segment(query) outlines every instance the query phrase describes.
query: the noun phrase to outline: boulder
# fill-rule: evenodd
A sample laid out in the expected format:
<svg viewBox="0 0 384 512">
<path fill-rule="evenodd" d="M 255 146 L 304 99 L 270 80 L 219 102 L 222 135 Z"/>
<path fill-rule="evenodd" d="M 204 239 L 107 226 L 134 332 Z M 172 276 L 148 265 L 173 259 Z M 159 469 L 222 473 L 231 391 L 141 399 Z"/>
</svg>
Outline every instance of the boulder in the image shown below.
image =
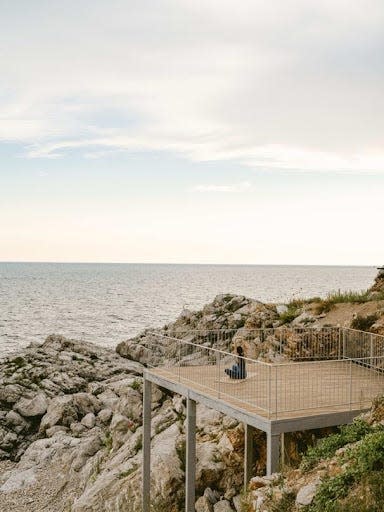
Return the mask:
<svg viewBox="0 0 384 512">
<path fill-rule="evenodd" d="M 122 415 L 119 413 L 115 413 L 113 416 L 110 427 L 111 432 L 114 433 L 126 433 L 132 426 L 132 421 L 127 418 L 127 417 Z"/>
<path fill-rule="evenodd" d="M 95 425 L 96 423 L 96 418 L 94 414 L 95 413 L 89 412 L 91 413 L 86 414 L 81 421 L 81 424 L 88 428 L 88 429 L 92 429 Z"/>
<path fill-rule="evenodd" d="M 204 492 L 203 496 L 207 498 L 209 502 L 213 505 L 219 500 L 220 496 L 220 494 L 216 491 L 214 491 L 210 488 L 206 488 Z"/>
<path fill-rule="evenodd" d="M 6 493 L 16 491 L 22 489 L 31 485 L 35 483 L 36 479 L 36 468 L 31 468 L 17 472 L 12 473 L 10 477 L 6 481 L 0 488 L 0 492 Z"/>
<path fill-rule="evenodd" d="M 296 499 L 296 505 L 301 506 L 306 506 L 311 504 L 315 495 L 321 479 L 317 479 L 317 480 L 300 488 L 297 494 Z"/>
<path fill-rule="evenodd" d="M 82 417 L 90 413 L 97 413 L 101 409 L 101 405 L 98 399 L 93 395 L 89 393 L 84 392 L 81 392 L 73 394 L 72 399 L 73 404 L 77 410 L 79 416 Z"/>
<path fill-rule="evenodd" d="M 131 434 L 131 429 L 134 425 L 132 421 L 125 416 L 124 416 L 119 413 L 115 413 L 112 418 L 110 426 L 110 431 L 112 436 L 113 444 L 113 448 L 116 452 L 124 443 L 127 439 L 128 435 Z"/>
<path fill-rule="evenodd" d="M 216 512 L 233 512 L 233 509 L 230 504 L 229 501 L 225 500 L 221 500 L 214 504 L 213 511 Z"/>
<path fill-rule="evenodd" d="M 40 426 L 40 431 L 44 432 L 44 431 L 53 426 L 58 424 L 63 425 L 68 427 L 73 423 L 77 421 L 78 417 L 77 409 L 74 405 L 72 400 L 72 396 L 59 396 L 52 399 L 48 406 L 47 413 L 43 417 Z"/>
<path fill-rule="evenodd" d="M 3 402 L 7 404 L 13 404 L 17 402 L 21 397 L 25 391 L 25 389 L 21 386 L 17 384 L 10 384 L 3 386 L 0 387 L 0 402 Z"/>
<path fill-rule="evenodd" d="M 46 436 L 48 437 L 52 437 L 59 432 L 68 432 L 68 427 L 65 427 L 61 425 L 56 425 L 46 430 Z"/>
<path fill-rule="evenodd" d="M 107 409 L 101 409 L 103 410 L 99 411 L 97 418 L 104 424 L 108 424 L 111 418 L 113 413 L 112 413 L 111 409 L 105 408 Z"/>
<path fill-rule="evenodd" d="M 12 429 L 16 434 L 20 434 L 23 431 L 28 429 L 30 425 L 28 421 L 27 421 L 19 414 L 16 411 L 12 410 L 7 413 L 5 417 L 5 421 L 8 427 Z"/>
<path fill-rule="evenodd" d="M 196 470 L 196 484 L 197 488 L 205 488 L 208 486 L 214 486 L 215 483 L 220 480 L 221 476 L 225 470 L 225 466 L 219 455 L 220 455 L 216 443 L 209 441 L 205 441 L 205 442 L 197 444 L 196 453 L 197 457 Z"/>
<path fill-rule="evenodd" d="M 233 501 L 234 508 L 236 512 L 240 512 L 243 510 L 243 506 L 242 502 L 243 500 L 241 495 L 238 495 L 234 496 L 232 501 Z"/>
<path fill-rule="evenodd" d="M 46 413 L 48 405 L 47 399 L 45 393 L 38 393 L 36 396 L 30 399 L 28 398 L 21 398 L 14 406 L 14 410 L 22 416 L 27 417 L 31 417 L 42 416 Z"/>
<path fill-rule="evenodd" d="M 213 512 L 213 505 L 207 497 L 203 495 L 204 496 L 199 497 L 195 504 L 195 511 L 198 512 Z"/>
<path fill-rule="evenodd" d="M 12 448 L 15 444 L 17 442 L 18 438 L 17 434 L 11 431 L 8 431 L 0 427 L 0 448 L 6 452 L 12 449 Z"/>
<path fill-rule="evenodd" d="M 72 422 L 70 426 L 70 431 L 76 436 L 80 436 L 85 432 L 87 431 L 87 427 L 81 423 L 79 422 Z"/>
</svg>

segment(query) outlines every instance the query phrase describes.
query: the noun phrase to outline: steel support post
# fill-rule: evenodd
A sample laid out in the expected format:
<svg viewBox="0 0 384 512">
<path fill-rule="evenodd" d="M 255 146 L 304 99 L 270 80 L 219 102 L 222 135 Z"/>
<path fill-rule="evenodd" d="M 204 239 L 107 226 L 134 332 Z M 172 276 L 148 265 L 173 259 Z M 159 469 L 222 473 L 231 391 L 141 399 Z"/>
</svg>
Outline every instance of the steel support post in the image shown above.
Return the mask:
<svg viewBox="0 0 384 512">
<path fill-rule="evenodd" d="M 244 426 L 244 440 L 245 444 L 244 451 L 244 488 L 246 490 L 252 476 L 253 467 L 254 461 L 255 450 L 254 441 L 254 427 L 245 423 Z"/>
<path fill-rule="evenodd" d="M 195 512 L 195 490 L 196 468 L 196 402 L 188 397 L 187 400 L 187 421 L 186 444 L 186 463 L 185 486 L 185 512 Z"/>
<path fill-rule="evenodd" d="M 286 433 L 282 432 L 280 438 L 280 459 L 281 469 L 284 469 L 285 463 L 285 434 Z"/>
<path fill-rule="evenodd" d="M 279 468 L 280 446 L 280 434 L 275 434 L 267 433 L 267 476 L 269 476 L 273 473 L 278 472 Z"/>
<path fill-rule="evenodd" d="M 144 377 L 143 394 L 143 434 L 142 443 L 143 447 L 142 451 L 143 455 L 142 472 L 142 508 L 143 512 L 150 512 L 150 477 L 151 479 L 150 470 L 151 440 L 151 399 L 152 383 Z"/>
</svg>

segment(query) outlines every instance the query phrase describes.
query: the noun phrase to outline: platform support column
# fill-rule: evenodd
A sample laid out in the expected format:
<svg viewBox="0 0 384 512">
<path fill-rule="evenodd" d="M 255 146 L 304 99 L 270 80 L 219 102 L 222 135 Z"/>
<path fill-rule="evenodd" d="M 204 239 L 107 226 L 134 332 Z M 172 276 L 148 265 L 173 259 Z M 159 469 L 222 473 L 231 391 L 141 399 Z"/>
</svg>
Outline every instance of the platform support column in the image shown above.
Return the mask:
<svg viewBox="0 0 384 512">
<path fill-rule="evenodd" d="M 245 444 L 244 451 L 244 489 L 246 489 L 252 477 L 252 472 L 253 468 L 255 451 L 254 440 L 254 427 L 245 423 L 244 426 L 244 440 Z"/>
<path fill-rule="evenodd" d="M 275 434 L 267 433 L 267 476 L 269 476 L 273 473 L 277 472 L 279 469 L 280 442 L 280 434 Z"/>
<path fill-rule="evenodd" d="M 188 397 L 187 400 L 187 419 L 186 446 L 186 463 L 185 486 L 185 512 L 195 512 L 195 490 L 196 468 L 196 402 Z"/>
<path fill-rule="evenodd" d="M 152 383 L 144 377 L 143 390 L 143 434 L 142 443 L 143 447 L 142 451 L 143 455 L 142 472 L 142 508 L 143 512 L 150 512 L 150 470 L 151 440 L 151 399 Z"/>
<path fill-rule="evenodd" d="M 280 437 L 280 461 L 281 469 L 284 469 L 285 465 L 285 433 L 283 432 Z"/>
</svg>

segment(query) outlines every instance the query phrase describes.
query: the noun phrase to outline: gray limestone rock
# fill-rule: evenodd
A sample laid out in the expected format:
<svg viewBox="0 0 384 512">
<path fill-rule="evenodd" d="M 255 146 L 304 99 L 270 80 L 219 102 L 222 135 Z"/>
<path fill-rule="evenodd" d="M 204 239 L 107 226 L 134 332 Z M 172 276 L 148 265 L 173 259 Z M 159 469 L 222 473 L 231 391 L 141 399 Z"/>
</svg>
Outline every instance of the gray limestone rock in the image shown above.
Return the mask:
<svg viewBox="0 0 384 512">
<path fill-rule="evenodd" d="M 9 384 L 2 387 L 1 385 L 0 390 L 0 402 L 3 402 L 9 404 L 13 404 L 17 402 L 23 394 L 25 391 L 23 387 L 17 384 Z"/>
<path fill-rule="evenodd" d="M 48 406 L 47 413 L 43 417 L 40 426 L 40 431 L 44 432 L 47 429 L 57 424 L 60 424 L 65 426 L 69 426 L 78 419 L 78 415 L 77 410 L 73 403 L 72 396 L 71 395 L 67 396 L 62 396 L 56 397 L 52 399 Z"/>
<path fill-rule="evenodd" d="M 13 410 L 12 410 L 7 413 L 5 417 L 5 421 L 9 428 L 10 428 L 17 434 L 19 434 L 30 426 L 29 422 L 25 420 L 22 416 L 15 411 Z"/>
<path fill-rule="evenodd" d="M 113 411 L 112 413 L 111 409 L 106 408 L 99 411 L 97 418 L 100 419 L 101 423 L 106 424 L 108 424 L 110 420 L 112 417 Z"/>
<path fill-rule="evenodd" d="M 233 509 L 230 504 L 229 501 L 225 500 L 221 500 L 214 504 L 213 511 L 216 512 L 233 512 Z"/>
<path fill-rule="evenodd" d="M 70 424 L 70 430 L 74 435 L 79 436 L 85 432 L 87 431 L 87 427 L 81 423 L 79 422 L 74 422 Z"/>
<path fill-rule="evenodd" d="M 204 495 L 200 497 L 199 497 L 195 504 L 195 511 L 198 512 L 213 512 L 213 505 L 209 499 L 205 496 Z"/>
<path fill-rule="evenodd" d="M 46 430 L 46 436 L 48 437 L 52 437 L 59 432 L 68 432 L 68 427 L 65 427 L 61 425 L 56 425 Z"/>
<path fill-rule="evenodd" d="M 31 485 L 36 481 L 36 468 L 30 468 L 25 470 L 13 473 L 0 488 L 0 492 L 6 493 L 11 492 L 22 489 Z"/>
<path fill-rule="evenodd" d="M 300 489 L 297 494 L 296 499 L 296 505 L 300 506 L 304 506 L 309 505 L 311 504 L 316 493 L 317 488 L 320 482 L 320 479 L 316 479 L 315 481 L 301 488 Z"/>
<path fill-rule="evenodd" d="M 36 396 L 30 399 L 26 398 L 21 398 L 14 406 L 14 410 L 24 417 L 29 417 L 42 416 L 47 412 L 48 402 L 45 393 L 38 393 Z"/>
<path fill-rule="evenodd" d="M 95 426 L 96 422 L 96 418 L 94 414 L 94 413 L 91 412 L 85 415 L 81 421 L 81 424 L 88 428 L 88 429 L 92 429 Z"/>
<path fill-rule="evenodd" d="M 204 492 L 203 496 L 207 498 L 209 502 L 213 505 L 218 501 L 220 497 L 219 493 L 216 492 L 218 491 L 214 491 L 210 488 L 206 488 Z"/>
</svg>

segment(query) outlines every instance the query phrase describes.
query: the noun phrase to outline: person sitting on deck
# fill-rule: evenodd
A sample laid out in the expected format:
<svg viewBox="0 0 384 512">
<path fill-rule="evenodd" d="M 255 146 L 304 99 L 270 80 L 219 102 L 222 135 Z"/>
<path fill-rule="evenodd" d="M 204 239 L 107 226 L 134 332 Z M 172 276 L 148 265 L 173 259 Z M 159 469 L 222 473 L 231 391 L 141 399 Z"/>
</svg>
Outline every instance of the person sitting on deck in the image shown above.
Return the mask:
<svg viewBox="0 0 384 512">
<path fill-rule="evenodd" d="M 246 374 L 245 363 L 244 354 L 243 350 L 241 346 L 238 346 L 236 350 L 239 357 L 237 358 L 237 362 L 231 367 L 233 368 L 227 368 L 225 369 L 225 373 L 232 379 L 244 379 L 246 378 Z"/>
</svg>

